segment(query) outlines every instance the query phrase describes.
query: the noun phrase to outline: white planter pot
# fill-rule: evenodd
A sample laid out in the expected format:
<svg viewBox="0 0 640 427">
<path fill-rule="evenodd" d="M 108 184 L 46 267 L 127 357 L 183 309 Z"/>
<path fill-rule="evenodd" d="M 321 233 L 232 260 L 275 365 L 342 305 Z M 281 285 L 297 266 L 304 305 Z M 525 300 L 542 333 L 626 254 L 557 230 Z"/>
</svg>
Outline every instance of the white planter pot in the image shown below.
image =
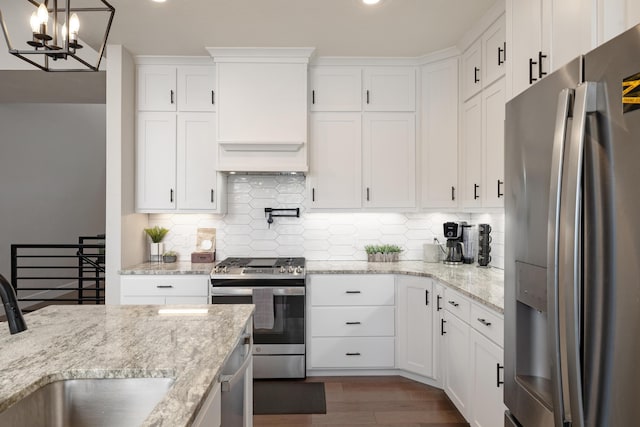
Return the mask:
<svg viewBox="0 0 640 427">
<path fill-rule="evenodd" d="M 160 243 L 150 243 L 150 262 L 162 262 L 162 255 L 164 252 L 164 245 L 161 241 Z"/>
</svg>

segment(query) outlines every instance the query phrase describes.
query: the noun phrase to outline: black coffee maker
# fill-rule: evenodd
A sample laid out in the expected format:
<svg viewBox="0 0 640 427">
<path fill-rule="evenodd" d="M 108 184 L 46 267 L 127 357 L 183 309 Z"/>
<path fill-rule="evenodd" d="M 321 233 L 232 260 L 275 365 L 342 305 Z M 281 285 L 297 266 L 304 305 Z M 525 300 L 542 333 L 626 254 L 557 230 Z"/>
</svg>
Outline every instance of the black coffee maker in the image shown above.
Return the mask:
<svg viewBox="0 0 640 427">
<path fill-rule="evenodd" d="M 462 226 L 463 225 L 455 222 L 447 222 L 443 224 L 444 230 L 444 235 L 447 240 L 446 243 L 446 255 L 443 263 L 449 265 L 457 265 L 463 263 L 463 247 Z"/>
</svg>

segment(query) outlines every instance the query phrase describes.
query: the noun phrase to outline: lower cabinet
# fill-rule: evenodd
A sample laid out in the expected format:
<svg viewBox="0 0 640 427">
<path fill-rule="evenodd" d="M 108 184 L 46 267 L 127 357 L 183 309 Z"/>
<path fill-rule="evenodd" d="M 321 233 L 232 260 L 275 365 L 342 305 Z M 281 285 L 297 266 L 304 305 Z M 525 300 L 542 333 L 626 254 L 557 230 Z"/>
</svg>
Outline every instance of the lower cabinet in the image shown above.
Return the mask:
<svg viewBox="0 0 640 427">
<path fill-rule="evenodd" d="M 193 424 L 194 427 L 221 427 L 222 423 L 221 416 L 221 386 L 219 382 L 217 382 L 207 396 L 204 403 Z"/>
<path fill-rule="evenodd" d="M 396 276 L 397 296 L 397 334 L 396 357 L 398 368 L 427 377 L 433 377 L 434 370 L 433 365 L 433 337 L 434 333 L 433 320 L 433 309 L 435 300 L 434 296 L 432 279 L 412 276 Z"/>
<path fill-rule="evenodd" d="M 307 281 L 307 310 L 309 317 L 307 356 L 307 366 L 311 369 L 389 369 L 395 367 L 395 288 L 393 275 L 348 275 L 311 275 Z"/>
<path fill-rule="evenodd" d="M 445 392 L 465 418 L 469 420 L 471 415 L 469 394 L 471 381 L 470 357 L 469 330 L 469 325 L 447 310 L 444 314 L 444 353 L 446 357 L 444 369 L 444 388 Z"/>
<path fill-rule="evenodd" d="M 470 338 L 472 367 L 473 375 L 471 379 L 472 383 L 470 397 L 473 408 L 471 417 L 467 418 L 473 427 L 489 427 L 502 425 L 506 408 L 503 403 L 503 383 L 504 377 L 503 349 L 472 328 Z"/>
<path fill-rule="evenodd" d="M 125 276 L 121 276 L 121 304 L 209 304 L 209 277 L 202 275 L 192 275 L 188 276 L 180 275 L 129 275 Z"/>
</svg>

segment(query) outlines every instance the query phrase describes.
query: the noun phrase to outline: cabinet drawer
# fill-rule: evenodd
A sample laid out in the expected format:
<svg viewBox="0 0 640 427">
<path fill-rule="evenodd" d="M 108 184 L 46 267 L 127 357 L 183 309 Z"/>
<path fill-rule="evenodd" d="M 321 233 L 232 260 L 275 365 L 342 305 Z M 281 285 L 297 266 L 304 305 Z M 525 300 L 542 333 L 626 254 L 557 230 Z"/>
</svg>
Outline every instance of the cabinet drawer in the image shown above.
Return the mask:
<svg viewBox="0 0 640 427">
<path fill-rule="evenodd" d="M 445 289 L 445 297 L 444 306 L 446 310 L 454 314 L 464 321 L 468 323 L 470 315 L 470 301 L 464 297 L 459 293 L 449 288 Z"/>
<path fill-rule="evenodd" d="M 470 323 L 473 328 L 503 348 L 504 334 L 504 328 L 503 317 L 496 313 L 474 303 L 471 306 L 471 312 Z"/>
<path fill-rule="evenodd" d="M 209 281 L 207 276 L 194 276 L 190 277 L 180 276 L 121 276 L 122 296 L 201 296 L 206 297 L 208 294 L 208 285 Z"/>
<path fill-rule="evenodd" d="M 395 288 L 393 275 L 318 275 L 312 277 L 311 284 L 311 304 L 314 306 L 345 306 L 368 305 L 394 305 Z"/>
<path fill-rule="evenodd" d="M 311 316 L 312 336 L 314 337 L 379 336 L 394 336 L 395 332 L 395 321 L 394 323 L 395 311 L 393 306 L 382 306 L 380 307 L 313 307 Z"/>
<path fill-rule="evenodd" d="M 394 337 L 369 337 L 365 338 L 359 337 L 357 338 L 313 338 L 311 350 L 311 366 L 314 368 L 390 368 L 394 367 Z"/>
</svg>

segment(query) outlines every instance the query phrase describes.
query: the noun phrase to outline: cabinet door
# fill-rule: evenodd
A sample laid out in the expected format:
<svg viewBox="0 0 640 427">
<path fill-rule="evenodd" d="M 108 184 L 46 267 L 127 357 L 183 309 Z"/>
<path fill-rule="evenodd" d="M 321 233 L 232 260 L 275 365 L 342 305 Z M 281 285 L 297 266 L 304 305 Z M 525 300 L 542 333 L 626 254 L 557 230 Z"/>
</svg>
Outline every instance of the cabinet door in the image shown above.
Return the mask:
<svg viewBox="0 0 640 427">
<path fill-rule="evenodd" d="M 137 151 L 136 162 L 137 166 L 136 175 L 137 182 L 136 197 L 136 207 L 138 211 L 171 210 L 176 209 L 176 113 L 140 112 L 138 118 L 137 139 L 136 143 Z"/>
<path fill-rule="evenodd" d="M 215 113 L 179 113 L 177 131 L 177 150 L 178 202 L 178 208 L 189 210 L 216 210 L 217 184 L 216 159 L 217 153 L 217 146 L 215 138 Z"/>
<path fill-rule="evenodd" d="M 504 79 L 501 79 L 488 88 L 484 90 L 482 95 L 483 113 L 483 135 L 484 149 L 482 154 L 484 158 L 484 162 L 485 180 L 482 191 L 483 195 L 483 206 L 488 207 L 504 207 L 504 131 L 505 109 L 505 96 Z"/>
<path fill-rule="evenodd" d="M 364 104 L 363 109 L 366 111 L 415 111 L 415 74 L 416 72 L 414 67 L 371 67 L 364 70 Z"/>
<path fill-rule="evenodd" d="M 433 294 L 434 292 L 432 312 L 433 310 L 433 324 L 435 329 L 433 343 L 433 372 L 432 376 L 442 387 L 444 382 L 444 366 L 446 362 L 444 355 L 444 326 L 442 322 L 444 319 L 445 287 L 434 280 L 433 285 Z"/>
<path fill-rule="evenodd" d="M 503 349 L 490 341 L 473 329 L 471 335 L 471 356 L 473 376 L 471 394 L 472 409 L 471 426 L 478 427 L 489 427 L 502 425 L 506 408 L 503 402 L 503 396 L 504 388 L 503 384 L 504 376 Z"/>
<path fill-rule="evenodd" d="M 508 31 L 511 36 L 508 42 L 509 52 L 508 68 L 512 71 L 506 74 L 512 79 L 509 83 L 511 97 L 516 96 L 530 86 L 530 79 L 539 79 L 538 54 L 542 52 L 543 10 L 543 0 L 507 0 L 506 6 Z M 548 62 L 542 65 L 548 70 Z M 547 61 L 550 58 L 542 58 Z"/>
<path fill-rule="evenodd" d="M 176 66 L 142 65 L 137 67 L 137 107 L 138 111 L 176 111 Z"/>
<path fill-rule="evenodd" d="M 180 66 L 177 71 L 178 111 L 215 111 L 215 66 Z"/>
<path fill-rule="evenodd" d="M 469 337 L 469 325 L 449 312 L 445 311 L 444 316 L 445 323 L 444 328 L 445 335 L 444 337 L 445 349 L 444 354 L 446 354 L 444 388 L 447 395 L 466 419 L 470 419 L 470 398 L 469 398 L 471 379 Z"/>
<path fill-rule="evenodd" d="M 425 208 L 455 208 L 458 204 L 455 193 L 458 183 L 458 59 L 454 58 L 423 66 L 422 71 L 422 102 L 421 127 L 422 131 L 421 170 L 421 206 Z"/>
<path fill-rule="evenodd" d="M 482 96 L 478 95 L 463 104 L 462 122 L 461 164 L 462 168 L 461 175 L 462 179 L 461 198 L 461 203 L 463 207 L 481 207 L 482 163 Z"/>
<path fill-rule="evenodd" d="M 505 17 L 503 14 L 484 34 L 482 39 L 483 63 L 483 86 L 486 87 L 505 74 L 506 62 L 506 44 Z"/>
<path fill-rule="evenodd" d="M 310 69 L 311 111 L 360 111 L 362 107 L 362 72 L 360 67 L 347 67 L 317 66 Z"/>
<path fill-rule="evenodd" d="M 592 17 L 596 16 L 598 5 L 592 0 L 556 0 L 551 2 L 551 41 L 550 52 L 552 60 L 551 66 L 553 70 L 560 68 L 568 62 L 596 47 L 597 31 L 598 26 Z"/>
<path fill-rule="evenodd" d="M 369 207 L 398 208 L 415 208 L 415 165 L 416 161 L 415 144 L 415 115 L 411 113 L 369 113 L 364 116 L 363 150 L 364 184 L 364 206 Z"/>
<path fill-rule="evenodd" d="M 462 72 L 461 70 L 463 100 L 467 100 L 482 89 L 482 40 L 479 39 L 470 46 L 462 55 Z"/>
<path fill-rule="evenodd" d="M 396 276 L 396 280 L 398 296 L 397 309 L 398 322 L 397 331 L 397 344 L 396 348 L 397 362 L 399 368 L 428 377 L 433 377 L 433 315 L 434 297 L 431 279 L 407 276 Z"/>
<path fill-rule="evenodd" d="M 362 171 L 361 113 L 312 113 L 311 117 L 310 138 L 310 161 L 311 165 L 308 179 L 311 198 L 310 208 L 361 208 Z"/>
</svg>

